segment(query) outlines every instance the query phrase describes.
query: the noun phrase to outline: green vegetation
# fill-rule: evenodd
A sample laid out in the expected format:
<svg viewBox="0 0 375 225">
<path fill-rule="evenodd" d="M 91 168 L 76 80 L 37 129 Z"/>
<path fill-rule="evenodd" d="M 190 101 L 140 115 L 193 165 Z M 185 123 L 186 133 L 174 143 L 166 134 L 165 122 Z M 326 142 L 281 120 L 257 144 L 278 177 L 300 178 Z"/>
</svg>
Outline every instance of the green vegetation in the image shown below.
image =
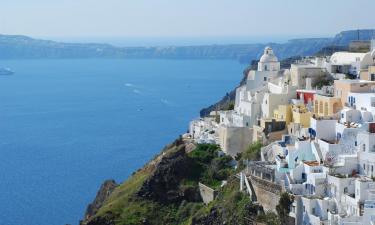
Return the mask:
<svg viewBox="0 0 375 225">
<path fill-rule="evenodd" d="M 143 168 L 135 173 L 124 183 L 117 187 L 94 217 L 101 218 L 109 218 L 109 220 L 113 220 L 116 225 L 156 224 L 191 224 L 192 219 L 198 214 L 204 214 L 208 208 L 200 201 L 181 200 L 181 201 L 166 203 L 137 195 L 141 188 L 151 177 L 157 167 L 157 163 L 151 162 Z M 184 156 L 191 164 L 190 170 L 185 172 L 186 176 L 180 181 L 179 189 L 182 191 L 191 188 L 191 190 L 197 190 L 199 181 L 214 188 L 219 188 L 223 179 L 227 179 L 234 171 L 229 164 L 233 159 L 228 156 L 219 156 L 219 152 L 220 148 L 216 145 L 206 144 L 200 144 L 191 152 Z M 181 146 L 170 146 L 164 152 L 164 156 L 168 156 L 177 152 Z M 157 156 L 153 161 L 157 162 L 161 156 Z M 167 195 L 169 190 L 165 190 Z"/>
<path fill-rule="evenodd" d="M 253 204 L 250 199 L 248 195 L 244 193 L 239 191 L 239 185 L 238 180 L 232 177 L 232 178 L 228 180 L 228 184 L 221 190 L 217 198 L 206 207 L 198 211 L 195 215 L 193 219 L 199 224 L 233 224 L 240 225 L 251 224 L 250 221 L 254 221 L 258 212 L 259 207 Z"/>
<path fill-rule="evenodd" d="M 221 181 L 227 179 L 234 170 L 230 167 L 230 163 L 233 159 L 229 156 L 219 156 L 219 146 L 210 144 L 201 144 L 197 146 L 198 147 L 187 155 L 192 159 L 193 163 L 192 170 L 192 175 L 186 179 L 191 182 L 200 182 L 213 188 L 217 188 L 221 185 Z"/>
<path fill-rule="evenodd" d="M 277 211 L 279 217 L 282 224 L 285 224 L 290 211 L 290 207 L 294 200 L 292 196 L 285 192 L 281 194 L 280 198 L 279 203 L 276 207 L 276 211 Z"/>
<path fill-rule="evenodd" d="M 267 225 L 280 225 L 287 224 L 288 216 L 290 211 L 290 207 L 294 200 L 292 196 L 285 192 L 281 194 L 280 198 L 279 203 L 276 207 L 277 214 L 270 212 L 263 213 L 259 215 L 258 214 L 257 221 L 260 222 L 264 223 Z"/>
<path fill-rule="evenodd" d="M 235 103 L 233 102 L 235 101 L 230 101 L 226 107 L 225 111 L 226 110 L 234 110 Z"/>
<path fill-rule="evenodd" d="M 211 224 L 233 224 L 240 225 L 251 224 L 256 221 L 269 225 L 280 225 L 279 221 L 287 215 L 291 201 L 288 195 L 283 194 L 278 205 L 279 216 L 271 213 L 259 214 L 262 210 L 258 205 L 253 204 L 247 194 L 239 191 L 239 184 L 238 179 L 234 177 L 235 171 L 230 165 L 232 158 L 228 156 L 219 156 L 220 147 L 216 145 L 206 144 L 200 144 L 192 151 L 186 154 L 183 144 L 176 142 L 164 150 L 162 154 L 132 175 L 126 182 L 117 187 L 96 214 L 90 221 L 82 224 L 94 225 L 101 224 L 117 225 L 162 224 L 170 225 Z M 190 197 L 196 196 L 198 189 L 198 181 L 218 190 L 218 197 L 208 205 L 204 205 L 202 201 Z M 261 143 L 253 143 L 243 156 L 251 159 L 256 159 L 260 150 Z M 154 196 L 148 197 L 150 192 L 155 194 L 160 192 L 164 197 L 169 195 L 173 196 L 177 193 L 185 193 L 173 201 L 167 201 Z M 227 180 L 227 185 L 221 187 L 221 180 Z M 182 172 L 183 177 L 179 171 L 182 167 L 188 170 Z M 185 163 L 188 167 L 180 166 Z M 173 186 L 177 182 L 177 187 Z"/>
<path fill-rule="evenodd" d="M 263 223 L 267 225 L 282 225 L 280 224 L 280 220 L 278 216 L 278 215 L 272 212 L 268 212 L 261 214 L 257 216 L 257 221 Z"/>
<path fill-rule="evenodd" d="M 244 159 L 249 160 L 256 161 L 261 159 L 261 151 L 262 145 L 259 141 L 254 143 L 253 143 L 248 147 L 246 151 L 245 151 L 241 154 L 241 158 Z"/>
<path fill-rule="evenodd" d="M 318 89 L 320 89 L 324 86 L 329 86 L 333 85 L 333 80 L 326 76 L 320 76 L 317 80 L 315 84 Z"/>
</svg>

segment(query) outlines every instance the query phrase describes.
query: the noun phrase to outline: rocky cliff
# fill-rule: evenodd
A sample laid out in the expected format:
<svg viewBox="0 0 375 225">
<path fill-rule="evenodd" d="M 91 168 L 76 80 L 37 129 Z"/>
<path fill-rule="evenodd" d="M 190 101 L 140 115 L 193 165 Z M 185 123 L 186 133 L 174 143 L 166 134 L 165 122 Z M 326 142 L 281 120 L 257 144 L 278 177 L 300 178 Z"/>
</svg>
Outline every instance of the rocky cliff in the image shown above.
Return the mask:
<svg viewBox="0 0 375 225">
<path fill-rule="evenodd" d="M 87 219 L 93 217 L 103 205 L 106 200 L 110 195 L 113 191 L 118 185 L 114 180 L 106 180 L 101 186 L 94 200 L 91 204 L 88 205 L 85 215 L 85 219 Z"/>
<path fill-rule="evenodd" d="M 169 145 L 157 156 L 123 183 L 118 185 L 111 181 L 106 181 L 102 186 L 93 202 L 88 208 L 81 225 L 103 225 L 132 224 L 156 225 L 163 224 L 167 225 L 188 224 L 204 225 L 223 224 L 253 224 L 244 222 L 244 215 L 255 220 L 260 208 L 252 204 L 247 196 L 239 191 L 239 182 L 233 175 L 235 171 L 229 166 L 230 157 L 218 156 L 218 147 L 214 145 L 198 145 L 194 150 L 187 150 L 185 141 L 179 139 Z M 203 182 L 219 190 L 218 198 L 207 207 L 202 201 L 198 186 L 198 182 Z M 220 184 L 222 179 L 228 180 L 228 184 L 221 189 Z"/>
</svg>

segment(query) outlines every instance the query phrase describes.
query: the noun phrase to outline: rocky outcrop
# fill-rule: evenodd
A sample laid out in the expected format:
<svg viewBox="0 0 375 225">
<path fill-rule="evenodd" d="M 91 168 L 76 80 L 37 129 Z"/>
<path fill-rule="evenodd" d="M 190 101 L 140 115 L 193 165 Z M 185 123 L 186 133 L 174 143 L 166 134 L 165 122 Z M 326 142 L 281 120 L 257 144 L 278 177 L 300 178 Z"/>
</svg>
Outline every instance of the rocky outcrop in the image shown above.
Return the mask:
<svg viewBox="0 0 375 225">
<path fill-rule="evenodd" d="M 262 207 L 257 207 L 253 205 L 247 205 L 243 213 L 238 214 L 238 212 L 233 213 L 224 206 L 212 207 L 209 213 L 205 216 L 197 218 L 192 218 L 192 225 L 213 225 L 234 224 L 255 225 L 260 223 L 256 222 L 257 215 L 263 211 Z"/>
<path fill-rule="evenodd" d="M 169 203 L 178 202 L 183 200 L 192 201 L 201 201 L 198 188 L 191 187 L 181 187 L 180 183 L 183 178 L 189 176 L 189 168 L 191 168 L 192 162 L 185 152 L 185 144 L 181 144 L 177 145 L 173 151 L 166 153 L 156 167 L 156 169 L 150 177 L 144 183 L 140 189 L 137 194 L 140 197 L 147 199 L 151 199 L 161 203 Z"/>
<path fill-rule="evenodd" d="M 104 203 L 113 191 L 118 185 L 114 180 L 106 180 L 101 186 L 93 202 L 88 205 L 85 215 L 85 218 L 86 220 L 90 218 L 96 214 L 100 208 L 101 207 L 102 207 Z"/>
<path fill-rule="evenodd" d="M 115 223 L 114 218 L 110 215 L 104 215 L 106 216 L 102 216 L 96 217 L 91 220 L 87 223 L 84 224 L 86 225 L 115 225 Z"/>
<path fill-rule="evenodd" d="M 208 215 L 200 218 L 193 218 L 192 223 L 192 225 L 220 225 L 224 224 L 222 218 L 222 216 L 218 209 L 215 207 L 213 207 L 210 211 Z"/>
</svg>

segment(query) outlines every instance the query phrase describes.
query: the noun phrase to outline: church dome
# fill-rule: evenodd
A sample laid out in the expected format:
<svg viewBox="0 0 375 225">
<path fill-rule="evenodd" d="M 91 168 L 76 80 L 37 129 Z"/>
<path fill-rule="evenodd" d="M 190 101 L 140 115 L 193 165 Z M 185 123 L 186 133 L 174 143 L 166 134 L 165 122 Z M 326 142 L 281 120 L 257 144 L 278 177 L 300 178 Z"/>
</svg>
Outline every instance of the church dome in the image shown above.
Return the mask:
<svg viewBox="0 0 375 225">
<path fill-rule="evenodd" d="M 264 53 L 260 59 L 261 64 L 262 63 L 277 62 L 278 62 L 278 58 L 275 56 L 271 47 L 266 47 L 264 51 Z"/>
</svg>

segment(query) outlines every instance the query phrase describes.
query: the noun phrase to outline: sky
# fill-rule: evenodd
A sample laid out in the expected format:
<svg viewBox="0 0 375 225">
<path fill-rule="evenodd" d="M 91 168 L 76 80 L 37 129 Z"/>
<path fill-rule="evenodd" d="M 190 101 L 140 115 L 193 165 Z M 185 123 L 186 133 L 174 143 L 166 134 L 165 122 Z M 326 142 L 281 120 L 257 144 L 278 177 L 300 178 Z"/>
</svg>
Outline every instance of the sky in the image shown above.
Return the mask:
<svg viewBox="0 0 375 225">
<path fill-rule="evenodd" d="M 332 36 L 339 31 L 351 29 L 370 28 L 375 28 L 375 21 L 373 17 L 375 6 L 375 0 L 0 0 L 0 34 L 21 34 L 36 37 L 76 38 L 101 37 L 105 38 L 122 37 L 132 38 L 145 37 L 248 37 L 282 36 L 311 37 Z"/>
</svg>

